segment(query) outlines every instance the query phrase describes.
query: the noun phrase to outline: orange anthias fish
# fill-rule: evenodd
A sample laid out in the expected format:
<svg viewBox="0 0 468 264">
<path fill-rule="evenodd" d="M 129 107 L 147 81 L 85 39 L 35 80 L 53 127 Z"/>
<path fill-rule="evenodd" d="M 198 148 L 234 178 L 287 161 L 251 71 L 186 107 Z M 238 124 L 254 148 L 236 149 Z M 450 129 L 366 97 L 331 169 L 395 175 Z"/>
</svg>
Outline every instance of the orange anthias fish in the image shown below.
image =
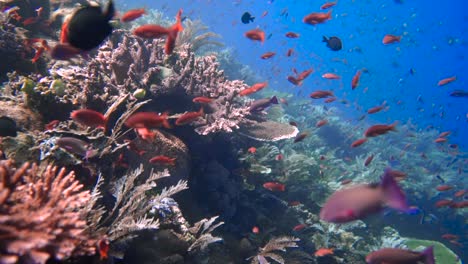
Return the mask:
<svg viewBox="0 0 468 264">
<path fill-rule="evenodd" d="M 310 95 L 311 98 L 315 99 L 319 99 L 329 97 L 335 96 L 334 95 L 332 91 L 322 90 L 319 90 L 312 92 Z"/>
<path fill-rule="evenodd" d="M 255 29 L 248 31 L 243 35 L 248 38 L 255 41 L 259 41 L 263 44 L 265 40 L 265 32 L 260 29 Z"/>
<path fill-rule="evenodd" d="M 314 256 L 319 257 L 321 257 L 332 254 L 334 253 L 333 249 L 327 248 L 321 248 L 317 250 L 314 254 Z"/>
<path fill-rule="evenodd" d="M 284 35 L 289 38 L 299 38 L 300 35 L 296 33 L 292 32 L 288 32 Z"/>
<path fill-rule="evenodd" d="M 453 189 L 453 186 L 447 185 L 439 185 L 441 186 L 437 186 L 436 189 L 438 191 L 442 191 L 440 192 L 444 191 L 447 191 Z"/>
<path fill-rule="evenodd" d="M 157 155 L 159 156 L 152 157 L 149 161 L 150 163 L 155 164 L 161 164 L 174 166 L 175 164 L 176 158 L 172 158 L 162 155 Z"/>
<path fill-rule="evenodd" d="M 294 144 L 295 143 L 299 142 L 305 139 L 309 134 L 308 132 L 303 132 L 299 134 L 298 134 L 294 140 Z"/>
<path fill-rule="evenodd" d="M 398 122 L 394 122 L 393 124 L 389 125 L 385 125 L 383 124 L 379 125 L 375 125 L 370 127 L 365 131 L 364 136 L 367 137 L 374 137 L 388 133 L 390 131 L 396 131 L 396 126 Z"/>
<path fill-rule="evenodd" d="M 247 151 L 252 154 L 256 153 L 256 148 L 254 147 L 250 147 L 250 149 L 249 147 Z"/>
<path fill-rule="evenodd" d="M 171 128 L 171 126 L 168 121 L 168 113 L 166 112 L 160 115 L 154 112 L 137 112 L 126 119 L 125 124 L 127 127 L 134 128 L 157 128 L 162 126 L 166 128 Z"/>
<path fill-rule="evenodd" d="M 386 101 L 384 101 L 381 105 L 373 107 L 367 110 L 368 115 L 369 114 L 372 114 L 377 113 L 384 109 L 386 106 Z"/>
<path fill-rule="evenodd" d="M 443 79 L 438 82 L 438 86 L 442 86 L 452 82 L 456 80 L 456 76 L 454 76 L 447 78 Z"/>
<path fill-rule="evenodd" d="M 358 86 L 361 74 L 361 72 L 359 69 L 354 76 L 353 76 L 351 84 L 352 90 L 353 90 Z"/>
<path fill-rule="evenodd" d="M 157 38 L 161 38 L 165 37 L 169 34 L 169 30 L 166 28 L 159 25 L 149 24 L 144 25 L 140 26 L 133 31 L 133 34 L 139 37 L 144 38 L 150 39 Z"/>
<path fill-rule="evenodd" d="M 128 11 L 121 16 L 120 20 L 125 23 L 128 22 L 132 21 L 140 17 L 146 13 L 145 9 L 141 8 L 139 9 L 133 9 Z"/>
<path fill-rule="evenodd" d="M 86 126 L 92 127 L 105 128 L 106 123 L 107 121 L 103 114 L 100 113 L 96 111 L 89 109 L 80 109 L 74 111 L 70 114 L 70 118 L 79 123 Z"/>
<path fill-rule="evenodd" d="M 201 117 L 204 115 L 204 111 L 202 106 L 198 112 L 188 112 L 184 114 L 177 119 L 175 123 L 178 126 L 188 124 Z"/>
<path fill-rule="evenodd" d="M 248 95 L 256 92 L 268 86 L 267 82 L 262 82 L 264 83 L 257 83 L 248 88 L 243 90 L 239 92 L 239 95 L 242 96 Z"/>
<path fill-rule="evenodd" d="M 292 230 L 297 232 L 302 230 L 306 228 L 308 226 L 305 224 L 299 224 L 295 226 L 294 226 Z"/>
<path fill-rule="evenodd" d="M 326 21 L 331 19 L 331 11 L 327 12 L 329 13 L 312 13 L 304 17 L 303 20 L 304 23 L 314 25 L 326 22 Z"/>
<path fill-rule="evenodd" d="M 324 10 L 332 7 L 335 6 L 337 2 L 328 2 L 324 4 L 319 8 L 322 10 Z"/>
<path fill-rule="evenodd" d="M 286 54 L 287 57 L 293 56 L 291 55 L 294 53 L 294 49 L 290 48 L 290 50 L 289 48 Z"/>
<path fill-rule="evenodd" d="M 106 239 L 101 239 L 98 243 L 98 245 L 97 245 L 101 261 L 108 258 L 109 245 L 109 241 Z"/>
<path fill-rule="evenodd" d="M 197 97 L 193 99 L 192 102 L 196 103 L 200 103 L 207 104 L 212 102 L 213 100 L 212 98 L 204 97 Z"/>
<path fill-rule="evenodd" d="M 401 38 L 401 36 L 397 36 L 388 34 L 386 35 L 385 35 L 382 41 L 382 43 L 386 45 L 389 44 L 400 42 Z"/>
<path fill-rule="evenodd" d="M 340 79 L 340 76 L 337 75 L 333 73 L 326 73 L 322 75 L 322 78 L 326 79 L 330 79 L 332 80 L 336 79 Z"/>
<path fill-rule="evenodd" d="M 324 119 L 323 120 L 319 120 L 316 124 L 316 127 L 321 127 L 327 124 L 328 124 L 328 120 Z"/>
<path fill-rule="evenodd" d="M 268 59 L 273 57 L 276 53 L 274 52 L 267 52 L 261 55 L 261 59 Z"/>
<path fill-rule="evenodd" d="M 279 191 L 284 192 L 285 190 L 285 185 L 281 183 L 275 182 L 267 182 L 263 184 L 263 186 L 264 188 L 269 190 L 272 191 Z"/>
<path fill-rule="evenodd" d="M 367 141 L 367 138 L 362 138 L 360 139 L 359 139 L 355 141 L 351 144 L 351 147 L 357 147 L 363 144 Z"/>
</svg>

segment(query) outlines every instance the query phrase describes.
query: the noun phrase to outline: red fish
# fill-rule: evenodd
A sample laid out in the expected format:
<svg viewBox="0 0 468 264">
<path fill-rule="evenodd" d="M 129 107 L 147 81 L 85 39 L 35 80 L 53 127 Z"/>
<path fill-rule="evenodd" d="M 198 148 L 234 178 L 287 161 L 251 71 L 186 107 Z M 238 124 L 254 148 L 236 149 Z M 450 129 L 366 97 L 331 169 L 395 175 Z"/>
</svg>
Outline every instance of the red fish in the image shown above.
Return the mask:
<svg viewBox="0 0 468 264">
<path fill-rule="evenodd" d="M 355 141 L 351 144 L 351 147 L 357 147 L 363 144 L 367 141 L 367 138 L 362 138 L 360 139 L 359 139 Z"/>
<path fill-rule="evenodd" d="M 156 133 L 155 133 L 149 129 L 145 127 L 140 127 L 142 128 L 135 128 L 136 133 L 144 140 L 146 141 L 153 142 L 156 136 Z"/>
<path fill-rule="evenodd" d="M 382 43 L 386 45 L 389 44 L 400 42 L 401 38 L 401 36 L 397 36 L 388 34 L 386 35 L 385 35 L 382 41 Z"/>
<path fill-rule="evenodd" d="M 384 101 L 381 105 L 373 107 L 367 110 L 368 115 L 369 114 L 372 114 L 377 113 L 384 109 L 386 106 L 386 101 Z"/>
<path fill-rule="evenodd" d="M 366 256 L 366 263 L 371 264 L 376 264 L 391 263 L 395 264 L 412 263 L 416 263 L 435 264 L 435 261 L 433 251 L 433 245 L 420 252 L 418 252 L 405 249 L 391 248 L 383 248 L 376 251 L 372 252 Z"/>
<path fill-rule="evenodd" d="M 438 138 L 437 138 L 433 141 L 436 143 L 442 143 L 447 142 L 447 138 L 440 137 Z"/>
<path fill-rule="evenodd" d="M 303 132 L 299 134 L 295 137 L 294 142 L 295 143 L 299 142 L 305 139 L 305 138 L 310 134 L 306 132 Z"/>
<path fill-rule="evenodd" d="M 319 90 L 312 92 L 310 95 L 311 98 L 315 99 L 319 99 L 329 97 L 335 96 L 334 95 L 332 91 L 322 90 Z"/>
<path fill-rule="evenodd" d="M 301 81 L 305 79 L 312 73 L 313 73 L 313 69 L 311 68 L 312 69 L 305 70 L 298 74 L 298 75 L 297 79 Z"/>
<path fill-rule="evenodd" d="M 68 43 L 68 22 L 70 21 L 65 21 L 62 23 L 60 37 L 59 39 L 60 43 Z"/>
<path fill-rule="evenodd" d="M 371 155 L 368 157 L 366 159 L 364 163 L 365 166 L 367 167 L 372 161 L 374 157 L 373 153 L 372 155 Z"/>
<path fill-rule="evenodd" d="M 248 38 L 255 41 L 259 41 L 263 44 L 265 40 L 265 32 L 260 29 L 255 29 L 248 31 L 243 35 Z"/>
<path fill-rule="evenodd" d="M 154 112 L 139 112 L 134 114 L 133 113 L 130 117 L 129 116 L 125 122 L 125 126 L 132 128 L 157 128 L 162 126 L 166 128 L 171 128 L 167 118 L 168 117 L 168 113 L 166 112 L 160 115 Z"/>
<path fill-rule="evenodd" d="M 304 17 L 303 20 L 304 23 L 314 25 L 326 22 L 327 20 L 331 19 L 331 11 L 327 12 L 329 13 L 312 13 Z"/>
<path fill-rule="evenodd" d="M 139 37 L 144 38 L 151 39 L 158 38 L 162 38 L 166 37 L 169 33 L 169 29 L 166 28 L 158 25 L 151 24 L 148 24 L 140 26 L 133 31 L 133 34 Z"/>
<path fill-rule="evenodd" d="M 202 106 L 198 112 L 189 112 L 185 113 L 178 118 L 175 123 L 178 126 L 188 124 L 201 117 L 204 115 L 204 111 Z"/>
<path fill-rule="evenodd" d="M 406 178 L 407 174 L 404 172 L 398 170 L 394 170 L 390 169 L 388 173 L 395 179 L 399 181 L 400 181 Z"/>
<path fill-rule="evenodd" d="M 320 212 L 320 219 L 328 222 L 337 223 L 344 223 L 363 218 L 370 214 L 375 213 L 383 209 L 383 206 L 386 205 L 392 208 L 402 211 L 408 211 L 409 207 L 406 202 L 405 195 L 398 185 L 394 178 L 389 173 L 389 169 L 386 169 L 381 181 L 380 185 L 376 186 L 371 184 L 363 184 L 340 190 L 331 195 L 325 203 Z"/>
<path fill-rule="evenodd" d="M 47 130 L 51 130 L 55 128 L 60 122 L 59 120 L 54 120 L 50 121 L 47 125 L 46 123 L 45 128 Z"/>
<path fill-rule="evenodd" d="M 438 86 L 442 86 L 447 84 L 456 80 L 456 76 L 454 76 L 447 78 L 443 79 L 438 82 Z"/>
<path fill-rule="evenodd" d="M 459 190 L 461 191 L 458 191 L 454 194 L 455 195 L 453 196 L 458 198 L 463 196 L 466 192 L 466 190 Z"/>
<path fill-rule="evenodd" d="M 260 230 L 257 226 L 253 226 L 255 227 L 252 227 L 252 233 L 257 234 L 261 231 Z"/>
<path fill-rule="evenodd" d="M 256 92 L 268 86 L 267 82 L 262 82 L 264 83 L 257 83 L 248 88 L 241 91 L 240 91 L 239 95 L 242 96 L 248 95 Z"/>
<path fill-rule="evenodd" d="M 283 160 L 284 156 L 281 154 L 279 154 L 275 156 L 275 160 L 278 161 L 279 161 Z"/>
<path fill-rule="evenodd" d="M 388 133 L 390 131 L 396 131 L 396 128 L 397 122 L 394 122 L 394 123 L 390 125 L 386 125 L 382 124 L 372 126 L 367 129 L 364 134 L 365 137 L 374 137 Z"/>
<path fill-rule="evenodd" d="M 182 23 L 182 19 L 181 17 L 182 13 L 182 9 L 179 9 L 179 10 L 176 16 L 176 23 L 169 28 L 169 33 L 167 36 L 165 46 L 164 48 L 165 52 L 166 55 L 170 55 L 175 47 L 176 40 L 179 32 L 183 31 Z"/>
<path fill-rule="evenodd" d="M 100 259 L 103 260 L 108 258 L 109 245 L 109 241 L 106 239 L 100 239 L 97 246 L 99 251 Z"/>
<path fill-rule="evenodd" d="M 268 59 L 273 57 L 273 55 L 274 57 L 276 53 L 274 52 L 267 52 L 261 55 L 261 59 Z"/>
<path fill-rule="evenodd" d="M 297 78 L 293 76 L 288 76 L 287 79 L 288 81 L 297 86 L 303 85 L 302 84 L 302 80 L 300 80 Z"/>
<path fill-rule="evenodd" d="M 337 75 L 333 73 L 324 73 L 322 76 L 322 78 L 326 79 L 330 79 L 332 80 L 336 79 L 340 79 L 340 76 Z"/>
<path fill-rule="evenodd" d="M 337 2 L 328 2 L 324 4 L 319 8 L 323 10 L 324 10 L 332 7 L 336 5 Z"/>
<path fill-rule="evenodd" d="M 252 154 L 256 153 L 256 148 L 254 147 L 250 147 L 247 151 Z"/>
<path fill-rule="evenodd" d="M 459 238 L 459 236 L 458 235 L 448 234 L 444 234 L 441 236 L 443 239 L 450 240 L 458 240 Z"/>
<path fill-rule="evenodd" d="M 201 103 L 205 104 L 210 103 L 214 100 L 212 98 L 204 97 L 197 97 L 193 99 L 192 102 L 197 103 Z"/>
<path fill-rule="evenodd" d="M 106 119 L 103 114 L 99 113 L 99 112 L 89 109 L 80 109 L 74 111 L 70 114 L 70 118 L 79 123 L 86 126 L 92 127 L 105 128 L 106 123 Z"/>
<path fill-rule="evenodd" d="M 175 164 L 176 158 L 172 158 L 162 155 L 157 155 L 159 156 L 152 157 L 149 161 L 150 163 L 155 164 L 161 164 L 174 166 Z"/>
<path fill-rule="evenodd" d="M 285 190 L 285 185 L 281 183 L 275 182 L 267 182 L 263 184 L 263 186 L 264 188 L 269 190 L 272 191 L 279 191 L 284 192 Z"/>
<path fill-rule="evenodd" d="M 295 226 L 294 226 L 292 230 L 297 232 L 302 230 L 306 228 L 308 226 L 305 224 L 299 224 Z"/>
<path fill-rule="evenodd" d="M 300 35 L 296 33 L 292 32 L 288 32 L 284 35 L 289 38 L 299 38 Z"/>
<path fill-rule="evenodd" d="M 317 250 L 314 254 L 314 256 L 319 257 L 321 257 L 335 253 L 333 249 L 325 248 L 321 248 Z"/>
<path fill-rule="evenodd" d="M 74 47 L 68 44 L 59 43 L 54 46 L 50 51 L 50 55 L 53 59 L 60 60 L 68 60 L 76 56 L 81 54 L 82 56 L 83 52 L 81 50 Z"/>
<path fill-rule="evenodd" d="M 436 190 L 441 192 L 446 191 L 453 189 L 453 186 L 447 185 L 439 185 L 441 186 L 437 186 L 436 189 Z"/>
<path fill-rule="evenodd" d="M 350 179 L 346 179 L 341 181 L 341 185 L 346 185 L 352 182 L 352 180 Z"/>
<path fill-rule="evenodd" d="M 37 47 L 39 48 L 35 48 L 36 52 L 34 57 L 31 60 L 32 63 L 36 63 L 39 59 L 45 50 L 45 48 L 43 47 Z"/>
<path fill-rule="evenodd" d="M 337 98 L 335 97 L 329 97 L 331 98 L 327 98 L 323 101 L 326 103 L 331 103 L 337 100 Z"/>
<path fill-rule="evenodd" d="M 316 123 L 316 127 L 321 127 L 327 124 L 328 124 L 328 120 L 323 119 L 325 120 L 320 120 Z"/>
<path fill-rule="evenodd" d="M 133 9 L 128 11 L 121 16 L 120 20 L 125 23 L 128 22 L 132 21 L 140 17 L 146 13 L 145 9 L 141 8 L 139 9 Z"/>
<path fill-rule="evenodd" d="M 440 133 L 438 137 L 439 138 L 440 138 L 446 137 L 451 134 L 451 131 L 445 131 L 441 133 Z"/>
<path fill-rule="evenodd" d="M 353 90 L 358 86 L 361 74 L 361 72 L 359 69 L 354 76 L 353 76 L 351 84 L 352 90 Z"/>
<path fill-rule="evenodd" d="M 438 208 L 449 206 L 450 206 L 454 203 L 453 202 L 452 200 L 444 199 L 443 199 L 438 201 L 435 204 L 435 206 Z"/>
<path fill-rule="evenodd" d="M 302 203 L 298 201 L 291 201 L 287 203 L 289 204 L 287 205 L 292 206 L 298 206 Z"/>
<path fill-rule="evenodd" d="M 290 50 L 289 48 L 286 54 L 287 57 L 293 56 L 291 55 L 294 53 L 294 49 L 290 48 Z"/>
</svg>

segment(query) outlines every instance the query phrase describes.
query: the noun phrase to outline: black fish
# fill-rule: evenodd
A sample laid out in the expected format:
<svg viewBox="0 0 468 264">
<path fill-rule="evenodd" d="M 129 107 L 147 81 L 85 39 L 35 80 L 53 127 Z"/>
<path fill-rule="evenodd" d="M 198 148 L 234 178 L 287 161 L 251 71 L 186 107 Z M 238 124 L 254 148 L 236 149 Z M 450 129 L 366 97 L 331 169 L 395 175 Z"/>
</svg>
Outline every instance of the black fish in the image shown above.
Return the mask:
<svg viewBox="0 0 468 264">
<path fill-rule="evenodd" d="M 272 96 L 274 97 L 268 98 L 260 99 L 253 102 L 252 103 L 249 108 L 250 112 L 259 112 L 264 110 L 273 104 L 278 104 L 278 100 L 276 96 Z"/>
<path fill-rule="evenodd" d="M 327 47 L 334 51 L 338 51 L 342 49 L 342 42 L 339 38 L 334 36 L 329 38 L 328 38 L 324 36 L 323 37 L 322 43 L 323 42 L 327 43 Z"/>
<path fill-rule="evenodd" d="M 110 0 L 106 9 L 103 13 L 100 6 L 92 6 L 88 5 L 81 8 L 74 13 L 68 23 L 67 28 L 68 32 L 67 37 L 68 43 L 72 46 L 81 50 L 87 51 L 97 47 L 111 34 L 113 29 L 109 22 L 115 15 L 113 0 Z"/>
<path fill-rule="evenodd" d="M 12 119 L 8 117 L 4 116 L 1 116 L 0 119 L 0 137 L 8 137 L 6 136 L 12 137 L 16 137 L 18 128 L 17 130 L 16 122 Z"/>
<path fill-rule="evenodd" d="M 241 19 L 242 23 L 247 24 L 254 21 L 255 17 L 251 16 L 252 15 L 248 12 L 246 12 L 242 15 Z"/>
<path fill-rule="evenodd" d="M 468 91 L 462 90 L 454 90 L 456 91 L 452 91 L 450 94 L 450 96 L 457 97 L 468 97 Z"/>
</svg>

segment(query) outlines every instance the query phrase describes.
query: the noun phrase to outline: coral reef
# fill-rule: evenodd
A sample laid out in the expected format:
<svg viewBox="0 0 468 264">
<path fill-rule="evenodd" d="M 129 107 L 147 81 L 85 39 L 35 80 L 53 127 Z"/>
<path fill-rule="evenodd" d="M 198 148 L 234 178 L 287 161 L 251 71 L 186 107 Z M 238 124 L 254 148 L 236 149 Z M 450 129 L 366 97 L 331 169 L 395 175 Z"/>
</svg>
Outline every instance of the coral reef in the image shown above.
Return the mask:
<svg viewBox="0 0 468 264">
<path fill-rule="evenodd" d="M 0 232 L 0 263 L 45 263 L 49 258 L 63 260 L 73 256 L 88 255 L 95 254 L 98 233 L 91 233 L 87 226 L 86 217 L 91 212 L 87 206 L 91 198 L 91 194 L 83 189 L 83 185 L 76 180 L 73 172 L 66 173 L 65 169 L 49 166 L 43 168 L 25 163 L 20 168 L 16 168 L 11 160 L 2 160 L 0 164 Z"/>
<path fill-rule="evenodd" d="M 270 239 L 266 245 L 260 249 L 257 255 L 250 258 L 252 259 L 250 263 L 253 264 L 265 263 L 269 263 L 266 258 L 271 259 L 278 263 L 282 264 L 286 263 L 283 257 L 274 251 L 286 251 L 287 248 L 294 247 L 298 247 L 297 243 L 299 239 L 292 237 L 282 236 L 284 237 L 277 237 Z"/>
</svg>

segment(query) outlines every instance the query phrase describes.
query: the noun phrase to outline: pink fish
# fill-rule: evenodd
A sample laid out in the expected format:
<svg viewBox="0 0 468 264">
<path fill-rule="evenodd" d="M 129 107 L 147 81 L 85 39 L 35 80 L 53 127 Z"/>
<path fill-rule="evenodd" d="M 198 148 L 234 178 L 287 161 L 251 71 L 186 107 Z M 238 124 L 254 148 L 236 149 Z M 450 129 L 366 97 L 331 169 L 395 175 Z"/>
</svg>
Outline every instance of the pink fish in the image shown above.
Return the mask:
<svg viewBox="0 0 468 264">
<path fill-rule="evenodd" d="M 340 190 L 331 195 L 321 210 L 320 215 L 320 219 L 328 222 L 339 223 L 344 223 L 363 218 L 370 214 L 381 211 L 385 205 L 398 210 L 405 211 L 409 210 L 406 200 L 405 195 L 398 185 L 396 181 L 390 173 L 390 169 L 387 168 L 379 185 L 371 184 L 364 184 L 346 189 Z"/>
<path fill-rule="evenodd" d="M 372 252 L 366 256 L 366 263 L 370 264 L 393 263 L 397 264 L 410 263 L 414 263 L 435 264 L 435 261 L 433 251 L 433 246 L 429 246 L 424 251 L 418 252 L 404 249 L 392 248 L 383 248 L 379 250 Z"/>
</svg>

